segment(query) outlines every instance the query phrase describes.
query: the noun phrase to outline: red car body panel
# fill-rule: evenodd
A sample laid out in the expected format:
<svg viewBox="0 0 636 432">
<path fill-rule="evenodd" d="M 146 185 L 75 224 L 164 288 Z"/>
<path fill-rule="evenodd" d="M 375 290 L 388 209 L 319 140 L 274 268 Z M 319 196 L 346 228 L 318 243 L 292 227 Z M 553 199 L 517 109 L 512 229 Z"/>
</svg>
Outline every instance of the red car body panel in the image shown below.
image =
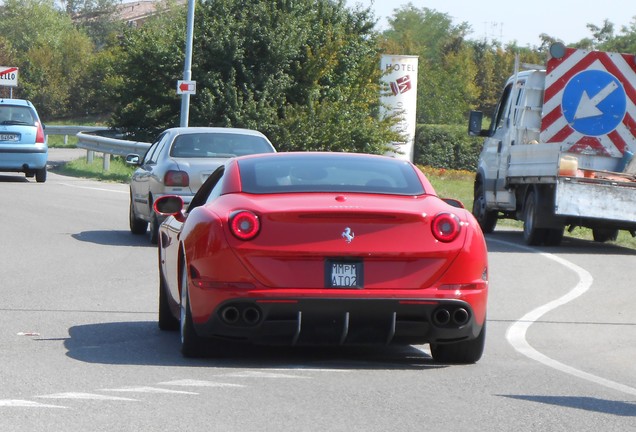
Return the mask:
<svg viewBox="0 0 636 432">
<path fill-rule="evenodd" d="M 178 316 L 180 263 L 185 262 L 192 319 L 201 335 L 212 337 L 223 337 L 267 343 L 272 335 L 287 334 L 294 325 L 294 314 L 303 313 L 308 317 L 333 314 L 337 322 L 343 312 L 366 324 L 360 340 L 372 340 L 371 335 L 378 333 L 374 319 L 390 309 L 393 317 L 392 333 L 403 331 L 405 343 L 450 341 L 475 338 L 485 324 L 487 303 L 487 252 L 483 235 L 473 216 L 465 209 L 451 206 L 439 198 L 425 176 L 413 166 L 426 193 L 414 196 L 350 192 L 321 192 L 257 194 L 243 192 L 239 159 L 226 164 L 220 195 L 212 203 L 198 206 L 189 213 L 184 225 L 170 217 L 161 227 L 160 244 L 160 272 L 168 291 L 172 310 Z M 358 262 L 363 268 L 361 288 L 328 288 L 326 282 L 329 258 L 339 263 Z M 258 217 L 261 229 L 252 240 L 241 240 L 232 233 L 227 220 L 236 210 L 248 210 Z M 439 241 L 432 233 L 432 221 L 440 213 L 451 213 L 459 218 L 460 234 L 450 242 Z M 258 323 L 243 323 L 234 328 L 222 322 L 223 309 L 230 305 L 244 311 L 258 310 Z M 468 312 L 469 318 L 454 328 L 432 325 L 433 315 L 441 307 Z M 307 318 L 303 322 L 304 330 L 320 340 L 319 331 L 307 330 Z M 352 235 L 349 243 L 346 233 Z"/>
</svg>

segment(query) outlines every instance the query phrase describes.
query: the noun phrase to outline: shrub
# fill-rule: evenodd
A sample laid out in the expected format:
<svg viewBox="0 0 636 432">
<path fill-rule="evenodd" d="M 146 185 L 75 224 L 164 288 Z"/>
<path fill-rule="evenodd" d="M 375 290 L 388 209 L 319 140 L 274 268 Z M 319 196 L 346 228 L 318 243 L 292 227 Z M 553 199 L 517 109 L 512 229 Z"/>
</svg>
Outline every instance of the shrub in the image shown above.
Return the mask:
<svg viewBox="0 0 636 432">
<path fill-rule="evenodd" d="M 427 125 L 417 125 L 415 136 L 414 151 L 414 163 L 431 167 L 476 172 L 478 160 L 484 138 L 476 137 L 470 137 L 467 132 L 467 127 L 456 125 Z"/>
</svg>

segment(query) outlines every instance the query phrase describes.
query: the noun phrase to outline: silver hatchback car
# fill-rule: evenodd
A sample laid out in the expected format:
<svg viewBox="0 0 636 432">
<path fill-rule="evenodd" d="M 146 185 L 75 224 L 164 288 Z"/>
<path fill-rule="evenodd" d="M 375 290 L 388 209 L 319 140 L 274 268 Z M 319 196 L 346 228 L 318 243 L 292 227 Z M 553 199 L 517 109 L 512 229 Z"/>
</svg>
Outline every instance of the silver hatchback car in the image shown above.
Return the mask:
<svg viewBox="0 0 636 432">
<path fill-rule="evenodd" d="M 133 234 L 145 234 L 150 224 L 150 238 L 152 243 L 157 243 L 158 229 L 163 218 L 153 211 L 153 204 L 156 199 L 164 195 L 179 195 L 187 205 L 208 176 L 229 158 L 248 154 L 277 152 L 265 135 L 257 131 L 247 129 L 202 127 L 169 128 L 161 133 L 143 157 L 136 154 L 128 154 L 125 162 L 138 167 L 132 175 L 130 185 L 130 200 L 129 217 L 130 229 Z"/>
<path fill-rule="evenodd" d="M 24 172 L 27 177 L 35 177 L 37 182 L 41 183 L 46 181 L 47 175 L 47 165 L 48 153 L 47 138 L 44 132 L 44 127 L 40 120 L 36 110 L 30 101 L 19 99 L 6 99 L 0 98 L 0 172 Z"/>
</svg>

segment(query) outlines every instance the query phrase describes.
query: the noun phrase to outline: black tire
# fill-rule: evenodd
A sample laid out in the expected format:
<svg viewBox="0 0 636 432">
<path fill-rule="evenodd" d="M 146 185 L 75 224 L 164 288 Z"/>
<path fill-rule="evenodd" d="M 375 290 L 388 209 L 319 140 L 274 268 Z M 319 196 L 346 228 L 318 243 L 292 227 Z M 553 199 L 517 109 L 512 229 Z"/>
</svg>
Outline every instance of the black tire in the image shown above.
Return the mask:
<svg viewBox="0 0 636 432">
<path fill-rule="evenodd" d="M 152 217 L 151 216 L 151 221 L 149 226 L 150 234 L 150 240 L 151 244 L 158 244 L 159 232 L 159 227 L 160 223 L 159 223 L 157 214 L 155 213 L 153 209 L 151 209 Z"/>
<path fill-rule="evenodd" d="M 486 205 L 485 193 L 483 185 L 480 182 L 476 187 L 474 193 L 474 198 L 472 212 L 476 219 L 483 233 L 489 234 L 493 232 L 497 223 L 497 211 L 487 210 Z"/>
<path fill-rule="evenodd" d="M 564 227 L 560 227 L 562 228 L 548 229 L 546 230 L 545 241 L 545 246 L 558 246 L 561 244 L 564 234 Z"/>
<path fill-rule="evenodd" d="M 535 246 L 543 244 L 547 235 L 547 229 L 540 229 L 536 227 L 536 221 L 538 212 L 536 194 L 534 191 L 530 191 L 526 199 L 524 207 L 524 215 L 523 234 L 524 240 L 528 245 Z"/>
<path fill-rule="evenodd" d="M 183 357 L 195 358 L 204 356 L 204 348 L 206 343 L 205 339 L 200 337 L 196 332 L 193 322 L 190 307 L 189 295 L 187 285 L 187 273 L 185 267 L 182 271 L 181 296 L 180 309 L 180 330 L 181 350 Z"/>
<path fill-rule="evenodd" d="M 609 241 L 615 241 L 618 236 L 618 229 L 606 228 L 592 228 L 593 239 L 595 242 L 599 242 L 603 243 Z"/>
<path fill-rule="evenodd" d="M 179 330 L 180 326 L 179 320 L 173 316 L 169 303 L 167 289 L 164 277 L 160 269 L 159 297 L 158 325 L 161 330 L 168 331 L 174 331 Z"/>
<path fill-rule="evenodd" d="M 430 344 L 431 353 L 434 360 L 440 363 L 465 364 L 470 364 L 475 363 L 482 357 L 485 345 L 486 331 L 486 321 L 484 324 L 477 338 L 471 340 L 448 344 Z"/>
<path fill-rule="evenodd" d="M 36 182 L 41 183 L 42 183 L 46 182 L 47 176 L 47 168 L 45 167 L 37 170 L 36 170 L 35 174 Z"/>
<path fill-rule="evenodd" d="M 141 235 L 146 233 L 148 227 L 148 223 L 142 219 L 139 219 L 136 215 L 134 209 L 132 197 L 132 193 L 131 192 L 129 211 L 129 225 L 131 233 L 137 235 Z"/>
</svg>

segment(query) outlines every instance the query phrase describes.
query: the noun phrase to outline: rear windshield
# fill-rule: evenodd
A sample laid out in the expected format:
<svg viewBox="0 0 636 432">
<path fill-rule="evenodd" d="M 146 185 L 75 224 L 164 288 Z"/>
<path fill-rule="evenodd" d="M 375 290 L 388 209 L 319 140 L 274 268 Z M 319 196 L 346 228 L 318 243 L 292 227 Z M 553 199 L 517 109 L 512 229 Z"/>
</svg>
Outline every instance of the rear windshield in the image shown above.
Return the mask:
<svg viewBox="0 0 636 432">
<path fill-rule="evenodd" d="M 232 157 L 257 153 L 261 153 L 274 152 L 266 140 L 258 136 L 223 133 L 211 133 L 195 133 L 178 135 L 173 142 L 170 154 L 173 157 L 188 158 L 206 158 L 215 157 L 219 158 L 228 157 Z"/>
<path fill-rule="evenodd" d="M 402 195 L 420 195 L 425 193 L 422 185 L 411 164 L 391 158 L 362 157 L 353 155 L 338 154 L 330 155 L 283 155 L 272 158 L 250 158 L 239 161 L 242 185 L 242 190 L 247 193 L 261 194 L 295 192 L 354 192 Z"/>
<path fill-rule="evenodd" d="M 0 105 L 0 124 L 5 125 L 22 125 L 35 126 L 35 118 L 30 108 L 26 106 L 6 105 Z"/>
</svg>

